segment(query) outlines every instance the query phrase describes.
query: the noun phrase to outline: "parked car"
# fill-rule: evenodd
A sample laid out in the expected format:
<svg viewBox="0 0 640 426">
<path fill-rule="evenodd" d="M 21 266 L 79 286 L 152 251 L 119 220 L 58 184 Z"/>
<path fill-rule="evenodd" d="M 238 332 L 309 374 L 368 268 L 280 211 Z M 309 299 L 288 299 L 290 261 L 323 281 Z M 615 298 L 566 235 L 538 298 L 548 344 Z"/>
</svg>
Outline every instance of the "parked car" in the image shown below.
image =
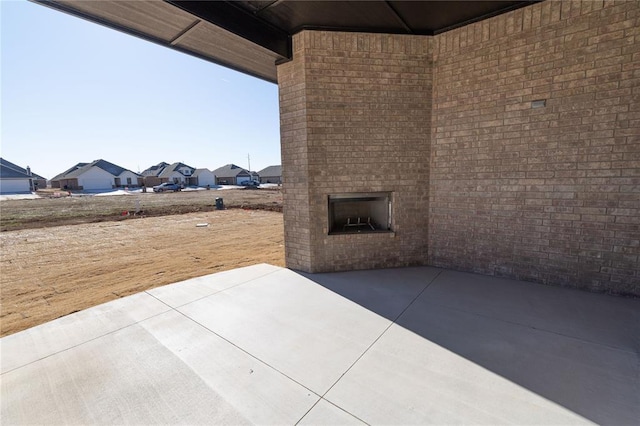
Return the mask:
<svg viewBox="0 0 640 426">
<path fill-rule="evenodd" d="M 174 191 L 181 191 L 182 187 L 180 184 L 166 182 L 159 185 L 153 187 L 153 191 L 155 192 Z"/>
<path fill-rule="evenodd" d="M 240 183 L 242 184 L 240 185 L 244 186 L 253 187 L 257 187 L 261 184 L 259 182 L 255 181 L 244 181 Z"/>
</svg>

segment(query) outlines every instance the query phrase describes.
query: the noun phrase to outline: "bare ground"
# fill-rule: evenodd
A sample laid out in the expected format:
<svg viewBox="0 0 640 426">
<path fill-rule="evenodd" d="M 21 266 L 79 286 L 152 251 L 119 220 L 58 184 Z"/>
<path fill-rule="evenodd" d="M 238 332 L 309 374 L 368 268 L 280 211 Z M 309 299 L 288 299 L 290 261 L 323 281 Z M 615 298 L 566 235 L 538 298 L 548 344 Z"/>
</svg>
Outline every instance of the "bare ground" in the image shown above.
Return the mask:
<svg viewBox="0 0 640 426">
<path fill-rule="evenodd" d="M 245 191 L 234 201 L 228 190 L 221 194 L 233 204 L 244 205 L 244 208 L 217 211 L 210 208 L 212 191 L 205 191 L 209 196 L 205 206 L 208 211 L 157 217 L 129 216 L 126 221 L 112 215 L 107 219 L 115 221 L 16 230 L 0 233 L 0 336 L 5 336 L 80 310 L 155 287 L 225 270 L 261 263 L 284 266 L 283 220 L 279 212 L 252 209 L 261 204 L 272 206 L 270 199 L 261 198 L 260 191 Z M 188 208 L 179 203 L 173 206 L 161 206 L 157 208 L 166 212 Z M 143 197 L 181 197 L 183 193 L 171 194 L 147 194 Z M 103 203 L 132 202 L 121 195 Z M 41 219 L 37 223 L 42 226 L 58 222 Z M 255 192 L 257 199 L 247 203 L 242 197 L 253 197 Z M 275 199 L 281 195 L 277 193 L 266 195 Z M 35 206 L 34 200 L 28 200 L 26 206 Z M 3 216 L 7 203 L 3 201 L 2 210 Z M 103 201 L 91 196 L 101 206 Z M 70 214 L 68 223 L 74 223 Z M 94 221 L 90 215 L 86 222 Z M 209 223 L 206 227 L 195 225 Z"/>
<path fill-rule="evenodd" d="M 0 202 L 0 231 L 10 231 L 22 229 L 112 221 L 119 221 L 140 216 L 147 217 L 209 211 L 215 210 L 215 199 L 221 197 L 226 208 L 241 208 L 282 211 L 282 194 L 279 188 L 271 189 L 240 189 L 185 191 L 173 193 L 131 193 L 127 195 L 111 196 L 91 196 L 80 194 L 66 197 L 67 193 L 49 189 L 37 193 L 44 198 L 32 200 L 7 200 Z M 63 194 L 60 198 L 53 196 Z"/>
</svg>

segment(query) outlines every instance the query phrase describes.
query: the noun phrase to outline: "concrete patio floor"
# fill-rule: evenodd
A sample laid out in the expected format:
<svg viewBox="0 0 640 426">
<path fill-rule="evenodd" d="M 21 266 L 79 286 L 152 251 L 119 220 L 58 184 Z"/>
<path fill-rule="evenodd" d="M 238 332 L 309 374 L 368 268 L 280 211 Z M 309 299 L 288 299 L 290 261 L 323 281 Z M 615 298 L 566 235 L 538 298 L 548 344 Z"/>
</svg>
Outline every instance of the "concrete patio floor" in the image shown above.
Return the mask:
<svg viewBox="0 0 640 426">
<path fill-rule="evenodd" d="M 593 423 L 620 425 L 637 424 L 640 418 L 640 301 L 427 267 L 308 275 L 264 264 L 184 281 L 107 303 L 1 339 L 1 424 L 373 424 L 552 424 Z"/>
</svg>

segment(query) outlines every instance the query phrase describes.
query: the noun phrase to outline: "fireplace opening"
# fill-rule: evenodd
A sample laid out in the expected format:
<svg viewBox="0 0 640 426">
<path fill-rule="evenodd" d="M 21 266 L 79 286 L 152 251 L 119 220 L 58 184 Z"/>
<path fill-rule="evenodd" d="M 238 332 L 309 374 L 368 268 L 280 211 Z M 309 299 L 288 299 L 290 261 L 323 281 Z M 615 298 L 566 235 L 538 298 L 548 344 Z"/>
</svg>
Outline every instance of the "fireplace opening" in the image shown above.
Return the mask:
<svg viewBox="0 0 640 426">
<path fill-rule="evenodd" d="M 353 193 L 345 194 L 329 195 L 328 201 L 329 203 L 329 234 L 371 233 L 376 232 L 386 232 L 391 231 L 391 198 L 390 193 Z"/>
</svg>

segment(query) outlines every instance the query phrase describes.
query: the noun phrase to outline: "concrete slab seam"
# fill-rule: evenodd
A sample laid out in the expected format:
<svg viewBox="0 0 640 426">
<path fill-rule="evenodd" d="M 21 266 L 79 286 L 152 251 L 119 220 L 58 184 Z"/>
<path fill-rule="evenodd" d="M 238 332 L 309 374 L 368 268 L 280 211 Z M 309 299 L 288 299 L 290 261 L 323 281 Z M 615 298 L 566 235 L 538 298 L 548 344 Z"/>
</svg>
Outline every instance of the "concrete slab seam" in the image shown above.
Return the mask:
<svg viewBox="0 0 640 426">
<path fill-rule="evenodd" d="M 121 327 L 112 330 L 103 334 L 94 337 L 61 350 L 53 352 L 47 355 L 27 363 L 6 371 L 0 375 L 4 375 L 48 358 L 65 352 L 76 348 L 109 335 L 116 333 L 145 321 L 167 313 L 174 308 L 168 307 L 171 309 L 150 316 L 131 323 Z"/>
<path fill-rule="evenodd" d="M 392 322 L 393 323 L 392 325 L 396 323 L 403 314 L 414 304 L 417 299 L 421 297 L 423 293 L 425 293 L 428 288 L 434 283 L 443 272 L 443 270 L 439 270 L 436 276 L 432 278 L 430 282 L 427 283 L 425 287 L 421 290 L 419 294 L 414 297 L 410 303 L 406 306 L 404 310 L 397 315 Z"/>
<path fill-rule="evenodd" d="M 308 391 L 312 394 L 316 395 L 318 399 L 314 405 L 315 406 L 319 402 L 322 397 L 312 390 L 303 384 L 289 376 L 273 366 L 254 355 L 230 340 L 219 334 L 197 321 L 187 315 L 181 311 L 177 309 L 174 310 L 186 318 L 204 329 L 228 343 L 257 361 L 277 372 L 288 379 L 299 385 Z"/>
<path fill-rule="evenodd" d="M 157 314 L 136 321 L 124 326 L 99 335 L 61 350 L 53 352 L 43 357 L 34 360 L 28 363 L 3 372 L 2 375 L 29 365 L 39 361 L 75 348 L 95 340 L 120 331 L 137 324 L 176 309 L 146 290 L 144 293 L 152 297 L 167 307 L 167 310 Z M 197 300 L 203 299 L 212 295 L 250 282 L 280 271 L 282 269 L 278 269 L 255 277 L 232 286 L 203 297 Z M 183 306 L 195 301 L 192 301 L 179 306 Z M 182 315 L 182 312 L 177 311 Z"/>
<path fill-rule="evenodd" d="M 297 426 L 317 405 L 322 400 L 328 403 L 347 414 L 355 418 L 361 422 L 366 425 L 371 425 L 357 416 L 349 412 L 343 408 L 326 399 L 322 397 L 320 397 L 320 399 L 314 403 L 312 407 L 295 423 L 295 426 Z"/>
<path fill-rule="evenodd" d="M 413 304 L 428 288 L 440 275 L 444 271 L 439 271 L 437 275 L 431 279 L 419 293 L 409 302 L 405 308 L 382 332 L 341 375 L 329 388 L 320 398 L 325 400 L 331 403 L 331 401 L 325 398 L 325 397 L 359 361 L 385 334 L 396 322 Z M 343 411 L 360 420 L 357 416 L 343 409 Z M 306 416 L 311 409 L 304 415 Z"/>
<path fill-rule="evenodd" d="M 265 277 L 269 275 L 281 271 L 279 270 L 275 270 L 266 273 L 241 282 L 225 288 L 224 289 L 215 291 L 209 294 L 182 304 L 183 305 L 176 306 L 175 309 L 179 308 L 184 306 L 212 296 L 240 286 L 251 282 Z M 163 301 L 154 296 L 158 300 L 162 302 Z M 172 310 L 175 308 L 171 306 Z M 146 293 L 152 295 L 150 293 Z M 163 302 L 165 305 L 167 304 Z"/>
</svg>

